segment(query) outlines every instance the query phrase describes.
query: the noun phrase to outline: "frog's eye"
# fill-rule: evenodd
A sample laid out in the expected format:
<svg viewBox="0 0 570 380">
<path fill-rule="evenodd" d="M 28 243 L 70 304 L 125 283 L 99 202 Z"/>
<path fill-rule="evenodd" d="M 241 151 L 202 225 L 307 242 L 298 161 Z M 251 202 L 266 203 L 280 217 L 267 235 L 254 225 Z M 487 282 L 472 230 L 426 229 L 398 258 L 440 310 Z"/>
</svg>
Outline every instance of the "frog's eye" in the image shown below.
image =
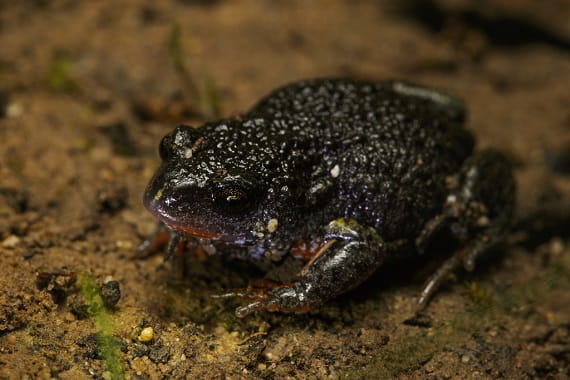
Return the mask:
<svg viewBox="0 0 570 380">
<path fill-rule="evenodd" d="M 227 183 L 218 185 L 214 190 L 213 195 L 213 201 L 217 208 L 226 213 L 231 214 L 238 214 L 246 211 L 253 205 L 253 195 L 251 189 L 243 184 L 235 183 Z"/>
</svg>

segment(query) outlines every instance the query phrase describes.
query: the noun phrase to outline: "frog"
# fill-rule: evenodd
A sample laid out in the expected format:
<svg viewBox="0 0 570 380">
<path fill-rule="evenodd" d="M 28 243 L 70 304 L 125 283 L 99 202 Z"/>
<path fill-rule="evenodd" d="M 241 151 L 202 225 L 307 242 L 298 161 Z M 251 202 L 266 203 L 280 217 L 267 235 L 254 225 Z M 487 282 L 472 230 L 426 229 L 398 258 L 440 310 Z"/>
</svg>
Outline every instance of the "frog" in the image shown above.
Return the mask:
<svg viewBox="0 0 570 380">
<path fill-rule="evenodd" d="M 167 257 L 184 242 L 191 241 L 235 258 L 259 262 L 279 262 L 287 257 L 301 263 L 299 272 L 287 283 L 269 282 L 259 286 L 222 293 L 219 297 L 239 297 L 243 302 L 234 312 L 239 318 L 261 311 L 299 313 L 312 310 L 360 285 L 384 264 L 406 257 L 421 257 L 443 229 L 459 245 L 428 278 L 419 293 L 417 305 L 421 310 L 446 280 L 460 268 L 473 271 L 478 258 L 501 240 L 507 233 L 515 206 L 516 187 L 511 163 L 503 153 L 492 147 L 475 150 L 475 137 L 465 128 L 466 106 L 459 98 L 418 84 L 397 80 L 372 81 L 342 78 L 317 78 L 298 81 L 278 88 L 261 99 L 246 113 L 205 123 L 198 128 L 181 124 L 161 139 L 159 147 L 161 163 L 144 192 L 143 206 L 161 222 L 170 235 Z"/>
</svg>

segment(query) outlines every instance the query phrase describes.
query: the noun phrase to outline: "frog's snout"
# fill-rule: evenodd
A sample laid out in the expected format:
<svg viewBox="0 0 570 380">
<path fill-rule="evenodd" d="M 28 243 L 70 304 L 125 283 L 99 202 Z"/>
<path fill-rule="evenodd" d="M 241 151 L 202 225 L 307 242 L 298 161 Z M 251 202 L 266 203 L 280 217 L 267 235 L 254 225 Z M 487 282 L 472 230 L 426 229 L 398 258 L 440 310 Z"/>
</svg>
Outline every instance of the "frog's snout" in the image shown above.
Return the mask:
<svg viewBox="0 0 570 380">
<path fill-rule="evenodd" d="M 168 224 L 179 224 L 183 218 L 184 214 L 189 212 L 195 202 L 190 192 L 183 188 L 178 188 L 172 187 L 167 184 L 152 180 L 145 192 L 143 202 L 147 210 L 160 220 Z"/>
<path fill-rule="evenodd" d="M 208 210 L 205 205 L 209 205 L 211 201 L 208 197 L 208 193 L 199 187 L 187 184 L 177 184 L 176 181 L 168 180 L 168 174 L 159 170 L 149 183 L 144 194 L 143 203 L 146 209 L 163 223 L 176 230 L 182 231 L 188 234 L 205 238 L 215 238 L 219 236 L 218 231 L 211 225 Z"/>
<path fill-rule="evenodd" d="M 156 214 L 157 208 L 162 201 L 165 195 L 165 187 L 163 179 L 157 172 L 154 177 L 150 181 L 145 190 L 143 197 L 143 203 L 146 209 L 154 215 L 157 216 Z"/>
</svg>

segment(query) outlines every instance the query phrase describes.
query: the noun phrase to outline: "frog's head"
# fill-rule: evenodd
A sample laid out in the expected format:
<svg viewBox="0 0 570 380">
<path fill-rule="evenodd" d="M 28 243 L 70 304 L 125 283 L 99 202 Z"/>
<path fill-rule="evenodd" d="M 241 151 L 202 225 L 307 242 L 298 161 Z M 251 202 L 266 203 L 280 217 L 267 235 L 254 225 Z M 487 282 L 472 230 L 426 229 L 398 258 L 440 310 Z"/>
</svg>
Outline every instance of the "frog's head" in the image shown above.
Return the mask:
<svg viewBox="0 0 570 380">
<path fill-rule="evenodd" d="M 144 197 L 145 207 L 160 220 L 172 228 L 195 236 L 243 245 L 251 245 L 274 232 L 282 221 L 281 214 L 290 214 L 296 196 L 291 183 L 288 165 L 284 164 L 277 145 L 262 142 L 273 139 L 257 135 L 254 142 L 244 132 L 244 127 L 235 121 L 208 124 L 198 129 L 180 125 L 162 139 L 159 150 L 162 163 L 147 187 Z"/>
</svg>

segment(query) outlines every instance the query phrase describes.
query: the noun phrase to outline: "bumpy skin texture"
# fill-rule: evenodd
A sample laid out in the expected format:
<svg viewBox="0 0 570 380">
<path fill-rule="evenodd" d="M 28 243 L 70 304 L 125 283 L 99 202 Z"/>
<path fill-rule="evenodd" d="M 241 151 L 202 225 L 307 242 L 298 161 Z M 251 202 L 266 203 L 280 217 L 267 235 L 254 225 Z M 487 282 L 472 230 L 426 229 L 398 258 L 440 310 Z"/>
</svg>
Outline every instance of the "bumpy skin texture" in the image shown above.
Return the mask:
<svg viewBox="0 0 570 380">
<path fill-rule="evenodd" d="M 276 90 L 240 118 L 219 120 L 196 128 L 178 126 L 160 144 L 162 164 L 148 186 L 144 199 L 147 209 L 173 230 L 210 239 L 213 245 L 230 254 L 254 260 L 275 259 L 292 252 L 308 262 L 293 284 L 229 294 L 252 298 L 251 302 L 237 311 L 240 317 L 257 310 L 305 311 L 358 285 L 388 258 L 395 258 L 414 245 L 420 253 L 436 230 L 448 228 L 469 247 L 459 253 L 428 281 L 419 303 L 424 304 L 445 277 L 462 262 L 471 270 L 476 256 L 499 238 L 508 224 L 513 208 L 514 184 L 509 163 L 499 152 L 490 149 L 474 154 L 472 135 L 462 127 L 465 116 L 464 106 L 459 100 L 423 87 L 392 81 L 376 83 L 339 79 L 316 79 L 294 83 Z"/>
</svg>

